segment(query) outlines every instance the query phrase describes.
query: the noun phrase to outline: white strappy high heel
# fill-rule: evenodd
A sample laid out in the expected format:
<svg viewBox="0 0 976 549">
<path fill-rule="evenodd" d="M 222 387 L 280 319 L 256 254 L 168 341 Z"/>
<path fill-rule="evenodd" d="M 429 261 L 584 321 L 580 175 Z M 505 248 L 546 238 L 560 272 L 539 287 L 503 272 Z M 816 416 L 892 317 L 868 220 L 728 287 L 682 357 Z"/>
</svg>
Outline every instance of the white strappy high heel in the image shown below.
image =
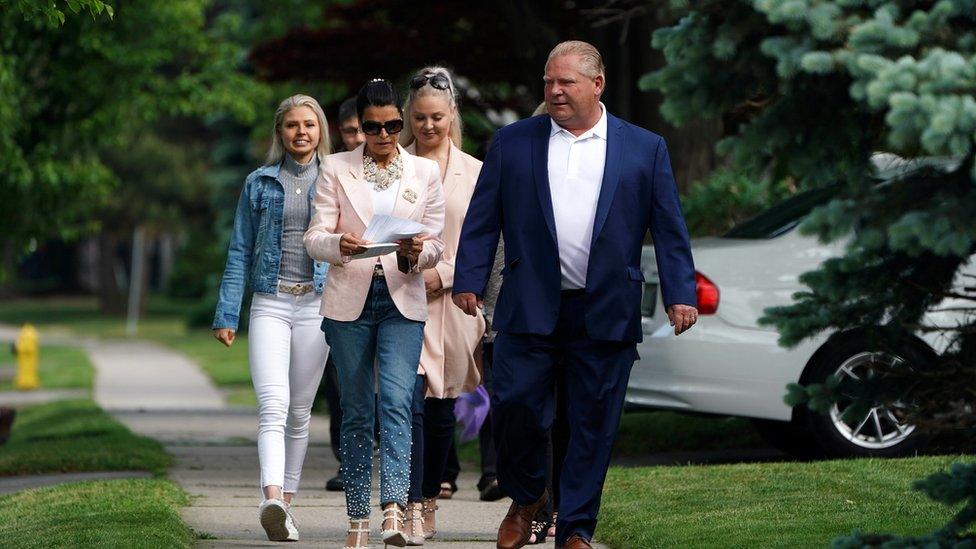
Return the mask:
<svg viewBox="0 0 976 549">
<path fill-rule="evenodd" d="M 398 504 L 394 503 L 383 510 L 383 516 L 382 537 L 385 544 L 391 545 L 397 547 L 402 547 L 406 546 L 407 540 L 403 531 L 404 516 L 403 512 Z M 387 521 L 392 521 L 392 528 L 386 529 Z"/>
<path fill-rule="evenodd" d="M 440 508 L 437 504 L 437 498 L 424 498 L 422 502 L 422 516 L 424 524 L 424 538 L 429 539 L 436 535 L 436 516 L 435 512 Z"/>
<path fill-rule="evenodd" d="M 407 539 L 407 546 L 423 546 L 425 541 L 424 532 L 424 524 L 422 508 L 422 503 L 419 502 L 407 503 L 405 530 L 405 534 Z"/>
<path fill-rule="evenodd" d="M 359 549 L 368 548 L 369 526 L 369 519 L 358 519 L 356 520 L 350 520 L 350 526 L 347 532 L 347 540 L 349 534 L 356 533 L 354 546 L 345 545 L 344 549 Z"/>
</svg>

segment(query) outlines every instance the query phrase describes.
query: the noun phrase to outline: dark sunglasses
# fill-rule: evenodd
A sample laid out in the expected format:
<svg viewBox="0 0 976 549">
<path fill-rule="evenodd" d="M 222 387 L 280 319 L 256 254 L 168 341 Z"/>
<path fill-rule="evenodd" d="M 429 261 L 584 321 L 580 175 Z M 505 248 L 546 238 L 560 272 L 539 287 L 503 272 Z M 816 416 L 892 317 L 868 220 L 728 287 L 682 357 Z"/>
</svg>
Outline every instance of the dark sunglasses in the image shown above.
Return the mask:
<svg viewBox="0 0 976 549">
<path fill-rule="evenodd" d="M 410 88 L 414 90 L 418 89 L 429 83 L 433 88 L 441 90 L 446 90 L 450 89 L 450 82 L 448 78 L 441 74 L 425 74 L 413 77 L 410 82 Z"/>
<path fill-rule="evenodd" d="M 389 120 L 383 123 L 369 120 L 362 122 L 362 132 L 367 135 L 379 135 L 384 128 L 388 134 L 392 135 L 400 133 L 404 127 L 404 123 L 402 119 L 396 119 L 392 120 Z"/>
</svg>

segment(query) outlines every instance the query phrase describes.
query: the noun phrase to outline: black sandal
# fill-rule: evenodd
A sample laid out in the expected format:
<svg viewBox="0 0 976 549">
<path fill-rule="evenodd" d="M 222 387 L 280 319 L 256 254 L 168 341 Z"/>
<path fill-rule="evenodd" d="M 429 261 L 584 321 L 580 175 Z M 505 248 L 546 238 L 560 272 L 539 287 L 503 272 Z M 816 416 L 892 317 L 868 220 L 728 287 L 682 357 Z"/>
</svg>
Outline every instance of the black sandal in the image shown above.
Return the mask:
<svg viewBox="0 0 976 549">
<path fill-rule="evenodd" d="M 451 499 L 458 488 L 455 482 L 451 481 L 443 481 L 440 485 L 440 491 L 437 497 L 439 499 Z"/>
<path fill-rule="evenodd" d="M 553 524 L 553 523 L 549 514 L 545 509 L 540 509 L 531 525 L 530 536 L 527 545 L 532 545 L 545 543 L 549 529 Z"/>
</svg>

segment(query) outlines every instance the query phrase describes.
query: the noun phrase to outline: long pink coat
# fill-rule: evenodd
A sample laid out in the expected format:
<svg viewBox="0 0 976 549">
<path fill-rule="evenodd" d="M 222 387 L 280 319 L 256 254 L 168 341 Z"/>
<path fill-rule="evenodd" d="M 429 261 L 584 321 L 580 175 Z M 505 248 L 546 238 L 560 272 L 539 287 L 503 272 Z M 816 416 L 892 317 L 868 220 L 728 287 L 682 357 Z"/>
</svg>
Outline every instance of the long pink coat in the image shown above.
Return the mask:
<svg viewBox="0 0 976 549">
<path fill-rule="evenodd" d="M 321 316 L 339 321 L 354 321 L 361 315 L 373 275 L 376 258 L 357 259 L 341 255 L 339 242 L 342 234 L 351 232 L 362 235 L 374 213 L 371 192 L 363 174 L 363 144 L 354 150 L 326 156 L 321 163 L 319 176 L 315 185 L 314 214 L 304 237 L 305 246 L 311 258 L 331 263 L 322 297 Z M 429 239 L 425 240 L 414 271 L 406 274 L 398 271 L 395 253 L 380 256 L 386 281 L 393 301 L 402 315 L 410 320 L 423 321 L 427 319 L 426 292 L 421 270 L 434 267 L 441 257 L 444 245 L 439 237 L 444 223 L 444 201 L 438 163 L 410 155 L 401 147 L 403 166 L 401 180 L 392 215 L 423 223 L 427 228 Z"/>
<path fill-rule="evenodd" d="M 487 328 L 482 316 L 473 317 L 466 314 L 452 302 L 451 293 L 454 277 L 454 263 L 463 222 L 475 186 L 482 162 L 469 155 L 452 145 L 445 174 L 443 189 L 446 207 L 442 237 L 444 250 L 440 260 L 434 267 L 439 275 L 444 289 L 435 296 L 427 298 L 428 318 L 424 333 L 424 341 L 419 372 L 425 375 L 427 380 L 427 396 L 437 398 L 457 398 L 461 393 L 474 390 L 480 382 L 480 376 L 475 357 L 479 344 Z M 405 148 L 409 154 L 415 154 L 415 145 Z"/>
</svg>

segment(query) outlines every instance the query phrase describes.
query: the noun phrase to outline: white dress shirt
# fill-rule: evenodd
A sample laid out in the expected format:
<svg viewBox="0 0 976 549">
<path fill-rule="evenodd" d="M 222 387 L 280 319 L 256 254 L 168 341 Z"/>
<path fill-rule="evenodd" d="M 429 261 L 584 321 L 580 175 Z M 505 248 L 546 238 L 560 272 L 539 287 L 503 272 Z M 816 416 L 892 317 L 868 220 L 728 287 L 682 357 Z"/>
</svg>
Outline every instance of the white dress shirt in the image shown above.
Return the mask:
<svg viewBox="0 0 976 549">
<path fill-rule="evenodd" d="M 585 289 L 590 246 L 606 159 L 607 131 L 607 120 L 606 107 L 601 103 L 602 115 L 597 124 L 577 137 L 552 120 L 548 152 L 548 174 L 561 270 L 561 289 Z"/>
</svg>

